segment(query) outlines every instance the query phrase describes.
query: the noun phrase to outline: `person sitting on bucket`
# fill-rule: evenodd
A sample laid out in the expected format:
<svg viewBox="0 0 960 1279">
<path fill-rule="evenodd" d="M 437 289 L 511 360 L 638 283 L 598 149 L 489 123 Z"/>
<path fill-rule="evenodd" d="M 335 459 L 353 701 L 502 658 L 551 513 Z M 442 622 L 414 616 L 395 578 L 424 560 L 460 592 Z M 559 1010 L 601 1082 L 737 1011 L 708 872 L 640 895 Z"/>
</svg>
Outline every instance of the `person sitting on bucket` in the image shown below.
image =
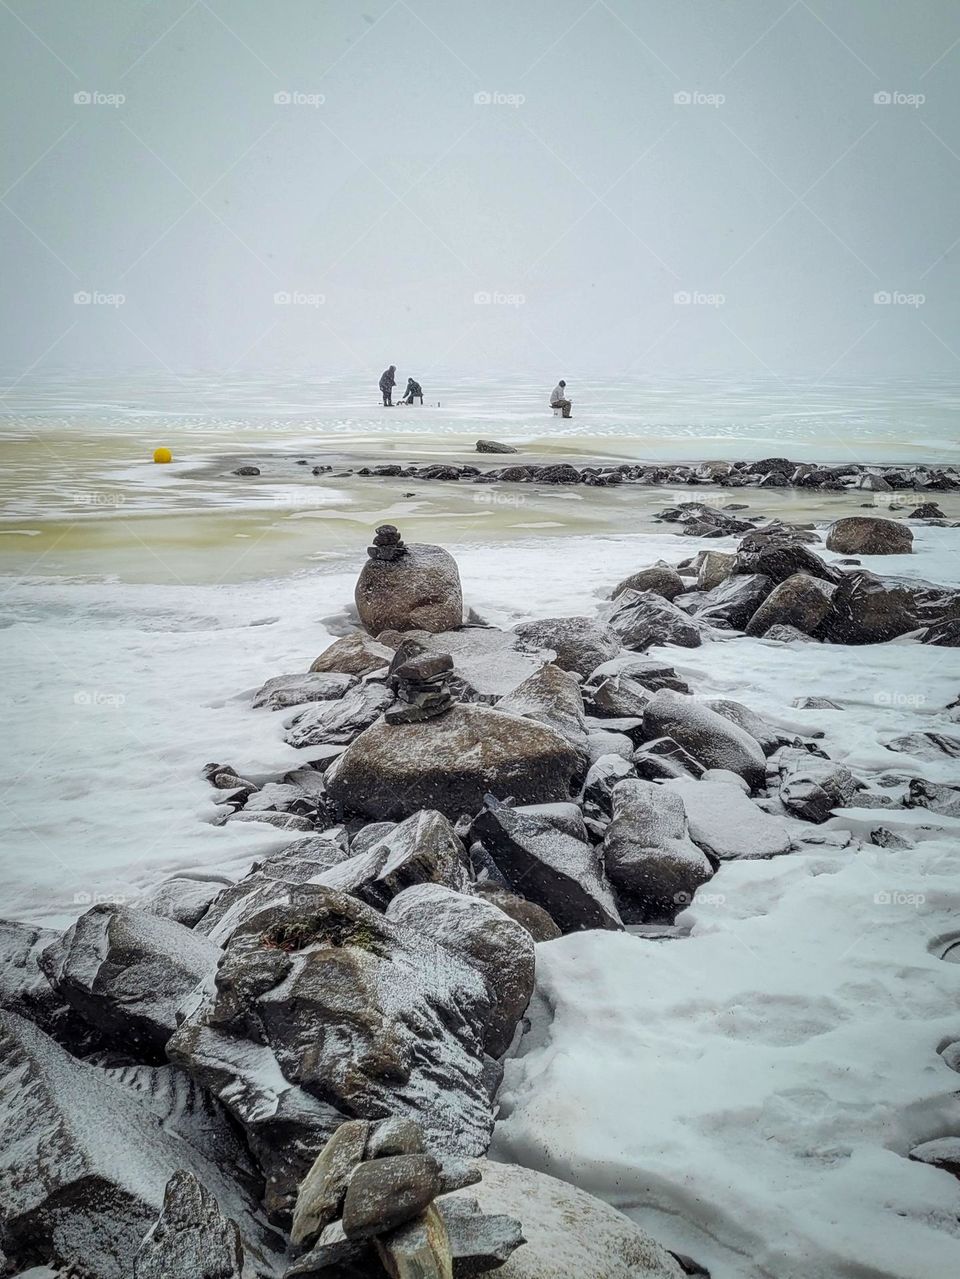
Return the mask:
<svg viewBox="0 0 960 1279">
<path fill-rule="evenodd" d="M 412 404 L 415 398 L 419 398 L 421 405 L 423 402 L 423 393 L 421 385 L 411 377 L 408 380 L 403 398 L 401 402 L 405 404 Z"/>
<path fill-rule="evenodd" d="M 392 365 L 382 373 L 379 382 L 379 388 L 382 394 L 384 406 L 392 406 L 392 390 L 396 383 L 395 374 L 396 370 L 396 366 Z"/>
<path fill-rule="evenodd" d="M 562 378 L 551 393 L 550 402 L 552 408 L 561 408 L 563 418 L 569 418 L 571 414 L 572 403 L 566 396 L 565 388 L 566 384 Z"/>
</svg>

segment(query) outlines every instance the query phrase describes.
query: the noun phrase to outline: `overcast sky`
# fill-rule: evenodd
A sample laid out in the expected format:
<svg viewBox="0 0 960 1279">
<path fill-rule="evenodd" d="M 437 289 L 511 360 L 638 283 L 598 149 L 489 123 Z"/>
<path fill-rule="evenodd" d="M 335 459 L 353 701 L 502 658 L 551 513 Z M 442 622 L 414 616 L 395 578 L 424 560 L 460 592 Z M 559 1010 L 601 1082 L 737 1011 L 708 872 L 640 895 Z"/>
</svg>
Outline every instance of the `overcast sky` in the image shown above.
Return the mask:
<svg viewBox="0 0 960 1279">
<path fill-rule="evenodd" d="M 61 365 L 109 368 L 379 370 L 386 364 L 467 374 L 538 369 L 625 373 L 715 371 L 812 375 L 956 372 L 960 358 L 957 266 L 960 248 L 960 9 L 954 0 L 519 0 L 111 0 L 0 0 L 5 128 L 0 163 L 5 371 Z"/>
</svg>

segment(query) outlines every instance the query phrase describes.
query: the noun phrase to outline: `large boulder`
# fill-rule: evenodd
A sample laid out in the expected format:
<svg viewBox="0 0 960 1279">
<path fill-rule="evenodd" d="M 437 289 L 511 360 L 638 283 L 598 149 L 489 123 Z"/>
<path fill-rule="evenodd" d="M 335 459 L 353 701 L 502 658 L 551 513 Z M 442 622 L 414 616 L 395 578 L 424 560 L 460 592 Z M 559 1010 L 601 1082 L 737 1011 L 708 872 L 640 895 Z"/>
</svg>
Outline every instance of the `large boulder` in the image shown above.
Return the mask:
<svg viewBox="0 0 960 1279">
<path fill-rule="evenodd" d="M 917 579 L 905 579 L 876 576 L 865 570 L 858 570 L 842 581 L 833 599 L 833 609 L 823 626 L 826 638 L 838 642 L 858 644 L 884 642 L 928 625 L 960 617 L 960 592 Z"/>
<path fill-rule="evenodd" d="M 789 812 L 801 819 L 821 824 L 832 815 L 833 809 L 850 805 L 856 794 L 864 787 L 844 765 L 794 747 L 784 747 L 769 759 L 769 778 L 772 792 L 779 786 L 779 798 Z"/>
<path fill-rule="evenodd" d="M 481 1182 L 435 1201 L 439 1209 L 452 1202 L 476 1200 L 483 1213 L 519 1218 L 525 1241 L 494 1274 L 504 1279 L 684 1279 L 680 1265 L 663 1248 L 616 1209 L 565 1182 L 524 1167 L 483 1161 Z"/>
<path fill-rule="evenodd" d="M 762 636 L 773 625 L 789 625 L 808 634 L 815 632 L 829 614 L 832 606 L 832 598 L 838 587 L 805 573 L 797 573 L 786 579 L 774 588 L 750 619 L 745 629 L 749 636 Z"/>
<path fill-rule="evenodd" d="M 154 885 L 138 902 L 139 907 L 150 914 L 158 915 L 190 928 L 196 925 L 219 894 L 230 881 L 221 877 L 185 874 L 172 876 Z"/>
<path fill-rule="evenodd" d="M 663 783 L 663 789 L 679 795 L 683 804 L 690 836 L 697 845 L 718 860 L 764 859 L 791 851 L 792 843 L 785 821 L 765 813 L 732 781 L 702 780 L 695 781 L 674 780 Z"/>
<path fill-rule="evenodd" d="M 73 1043 L 90 1033 L 84 1022 L 53 989 L 38 966 L 43 951 L 56 942 L 59 935 L 53 930 L 40 928 L 11 920 L 0 920 L 0 1008 L 17 1014 L 28 1019 L 59 1041 Z"/>
<path fill-rule="evenodd" d="M 697 577 L 697 586 L 700 591 L 707 592 L 714 590 L 729 578 L 733 573 L 736 560 L 735 553 L 708 550 L 704 552 L 698 568 Z"/>
<path fill-rule="evenodd" d="M 363 631 L 356 631 L 346 636 L 340 637 L 317 657 L 311 666 L 309 671 L 319 673 L 336 672 L 360 676 L 389 666 L 394 656 L 394 650 L 373 639 Z"/>
<path fill-rule="evenodd" d="M 912 552 L 913 535 L 909 527 L 904 523 L 873 516 L 848 516 L 835 521 L 828 529 L 825 542 L 827 549 L 846 555 L 872 555 L 903 554 Z"/>
<path fill-rule="evenodd" d="M 244 1251 L 240 1232 L 235 1222 L 225 1217 L 216 1201 L 191 1171 L 178 1170 L 167 1183 L 160 1217 L 145 1237 L 134 1260 L 133 1279 L 244 1279 Z"/>
<path fill-rule="evenodd" d="M 528 1004 L 534 988 L 535 954 L 534 942 L 528 931 L 490 901 L 431 883 L 409 888 L 394 898 L 387 909 L 387 917 L 419 930 L 478 969 L 487 981 L 496 998 L 496 1004 L 484 1034 L 484 1047 L 491 1056 L 498 1057 L 510 1046 L 516 1027 Z"/>
<path fill-rule="evenodd" d="M 772 579 L 762 574 L 734 574 L 723 579 L 719 584 L 708 590 L 697 599 L 694 610 L 696 618 L 711 625 L 743 630 L 773 589 Z"/>
<path fill-rule="evenodd" d="M 804 573 L 835 584 L 840 578 L 836 570 L 826 565 L 822 559 L 799 542 L 788 537 L 773 537 L 757 532 L 745 536 L 739 544 L 734 571 L 739 573 L 764 575 L 777 584 L 798 573 Z"/>
<path fill-rule="evenodd" d="M 624 647 L 640 652 L 654 644 L 671 644 L 691 648 L 702 644 L 701 627 L 671 602 L 652 592 L 640 592 L 628 589 L 619 594 L 611 604 L 604 606 L 606 620 L 620 638 Z"/>
<path fill-rule="evenodd" d="M 620 651 L 620 640 L 611 627 L 586 616 L 575 616 L 540 619 L 519 624 L 514 629 L 525 649 L 541 650 L 550 649 L 556 653 L 555 664 L 566 671 L 572 671 L 585 678 L 601 663 L 615 656 Z"/>
<path fill-rule="evenodd" d="M 644 711 L 644 730 L 649 738 L 670 737 L 707 768 L 724 768 L 740 775 L 754 789 L 762 785 L 765 778 L 765 758 L 759 743 L 746 731 L 693 698 L 666 689 L 656 692 Z"/>
<path fill-rule="evenodd" d="M 690 837 L 682 798 L 659 784 L 634 778 L 622 780 L 613 787 L 611 794 L 613 818 L 605 834 L 603 846 L 604 863 L 610 880 L 635 906 L 635 913 L 642 919 L 671 918 L 690 901 L 697 888 L 711 878 L 713 870 L 706 856 Z"/>
<path fill-rule="evenodd" d="M 405 631 L 417 629 L 436 632 L 457 628 L 463 623 L 463 597 L 457 564 L 453 557 L 441 547 L 428 544 L 407 544 L 405 554 L 394 560 L 368 559 L 361 572 L 355 590 L 355 601 L 361 622 L 374 637 L 387 630 Z"/>
<path fill-rule="evenodd" d="M 184 1066 L 225 1105 L 244 1128 L 267 1182 L 267 1206 L 276 1216 L 290 1213 L 299 1184 L 325 1142 L 343 1119 L 401 1115 L 421 1123 L 429 1152 L 474 1156 L 485 1152 L 493 1126 L 482 1039 L 495 1005 L 493 993 L 477 969 L 418 930 L 389 919 L 353 897 L 322 886 L 302 884 L 288 891 L 286 902 L 269 907 L 238 926 L 227 943 L 213 989 L 189 1011 L 167 1048 L 170 1059 Z"/>
<path fill-rule="evenodd" d="M 497 711 L 538 722 L 551 729 L 566 740 L 581 758 L 583 771 L 587 765 L 587 746 L 583 696 L 576 678 L 558 665 L 551 663 L 544 666 L 497 703 Z"/>
<path fill-rule="evenodd" d="M 399 820 L 423 808 L 435 809 L 452 819 L 477 812 L 487 791 L 501 797 L 513 796 L 520 804 L 569 800 L 581 762 L 568 742 L 551 729 L 533 721 L 477 705 L 457 705 L 438 718 L 426 722 L 401 725 L 377 723 L 360 735 L 325 773 L 329 796 L 347 812 L 376 820 Z"/>
<path fill-rule="evenodd" d="M 591 674 L 587 682 L 594 685 L 609 677 L 625 676 L 639 684 L 648 691 L 655 691 L 661 688 L 671 688 L 679 692 L 690 692 L 689 687 L 677 674 L 676 669 L 665 661 L 630 652 L 624 652 L 597 667 Z"/>
<path fill-rule="evenodd" d="M 642 592 L 653 592 L 670 601 L 687 589 L 685 582 L 675 568 L 662 562 L 629 575 L 618 584 L 611 593 L 610 599 L 614 599 L 626 589 Z"/>
<path fill-rule="evenodd" d="M 224 1215 L 236 1223 L 248 1254 L 267 1274 L 274 1273 L 278 1241 L 257 1221 L 256 1207 L 241 1185 L 164 1124 L 142 1096 L 111 1079 L 101 1068 L 77 1061 L 40 1030 L 12 1013 L 0 1013 L 0 1201 L 3 1205 L 3 1247 L 10 1263 L 26 1266 L 46 1263 L 73 1274 L 94 1275 L 99 1279 L 130 1279 L 141 1242 L 162 1210 L 167 1183 L 180 1171 L 191 1172 L 215 1199 Z"/>
<path fill-rule="evenodd" d="M 621 920 L 598 854 L 592 846 L 565 833 L 545 818 L 517 812 L 491 797 L 472 825 L 473 834 L 481 840 L 509 884 L 545 909 L 565 933 L 586 928 L 620 928 Z"/>
<path fill-rule="evenodd" d="M 125 906 L 102 904 L 90 908 L 63 936 L 44 950 L 40 962 L 46 977 L 57 994 L 95 1028 L 125 1047 L 148 1056 L 162 1056 L 164 1045 L 176 1027 L 176 1012 L 187 995 L 216 968 L 220 950 L 212 941 L 175 922 Z"/>
</svg>

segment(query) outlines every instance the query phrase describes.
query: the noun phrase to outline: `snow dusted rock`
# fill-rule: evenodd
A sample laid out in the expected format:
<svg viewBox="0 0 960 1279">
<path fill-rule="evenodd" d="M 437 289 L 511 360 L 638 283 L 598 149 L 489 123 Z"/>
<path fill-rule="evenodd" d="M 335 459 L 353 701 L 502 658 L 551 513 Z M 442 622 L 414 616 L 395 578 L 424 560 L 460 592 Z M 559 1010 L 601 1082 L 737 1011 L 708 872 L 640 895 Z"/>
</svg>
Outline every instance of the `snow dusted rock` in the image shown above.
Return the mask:
<svg viewBox="0 0 960 1279">
<path fill-rule="evenodd" d="M 909 1152 L 909 1158 L 943 1170 L 960 1179 L 960 1136 L 947 1136 L 930 1140 L 915 1147 Z"/>
<path fill-rule="evenodd" d="M 697 598 L 694 610 L 697 619 L 708 624 L 743 630 L 773 589 L 773 580 L 762 574 L 736 574 L 727 577 L 717 585 Z"/>
<path fill-rule="evenodd" d="M 911 755 L 915 758 L 932 761 L 960 757 L 960 738 L 930 731 L 921 731 L 907 734 L 890 740 L 885 743 L 886 749 Z"/>
<path fill-rule="evenodd" d="M 268 680 L 254 696 L 253 703 L 254 708 L 265 707 L 273 710 L 286 708 L 309 702 L 334 700 L 342 697 L 359 682 L 357 676 L 344 673 L 329 672 L 318 673 L 311 672 L 277 676 Z"/>
<path fill-rule="evenodd" d="M 356 631 L 335 641 L 311 664 L 310 671 L 318 673 L 335 672 L 359 676 L 388 667 L 394 656 L 394 650 L 386 645 L 373 639 L 363 631 Z"/>
<path fill-rule="evenodd" d="M 833 600 L 834 607 L 825 628 L 826 638 L 839 642 L 855 644 L 883 642 L 936 623 L 960 616 L 960 592 L 917 579 L 882 578 L 863 570 L 858 570 L 842 580 Z"/>
<path fill-rule="evenodd" d="M 167 1183 L 161 1215 L 144 1239 L 134 1260 L 133 1279 L 242 1279 L 245 1274 L 252 1276 L 254 1272 L 244 1269 L 244 1251 L 239 1229 L 235 1222 L 224 1217 L 216 1201 L 190 1171 L 182 1170 L 175 1173 Z"/>
<path fill-rule="evenodd" d="M 627 779 L 617 784 L 612 791 L 613 819 L 604 837 L 603 856 L 608 875 L 619 891 L 635 901 L 644 919 L 672 916 L 689 901 L 697 888 L 711 878 L 713 871 L 708 859 L 691 839 L 681 796 L 658 784 L 637 779 Z"/>
<path fill-rule="evenodd" d="M 551 729 L 533 721 L 477 705 L 456 705 L 442 716 L 428 722 L 403 725 L 376 724 L 361 734 L 325 774 L 330 795 L 346 811 L 374 820 L 403 818 L 423 808 L 435 808 L 451 819 L 478 811 L 487 792 L 529 803 L 569 800 L 581 761 L 568 742 Z"/>
<path fill-rule="evenodd" d="M 576 616 L 541 619 L 519 624 L 514 629 L 524 648 L 536 650 L 550 649 L 556 653 L 556 665 L 566 671 L 572 671 L 585 678 L 601 663 L 613 657 L 619 652 L 620 644 L 617 634 L 608 626 L 587 616 Z"/>
<path fill-rule="evenodd" d="M 939 814 L 954 817 L 960 817 L 960 787 L 938 784 L 923 778 L 911 778 L 909 782 L 909 791 L 905 802 L 907 807 L 922 807 Z"/>
<path fill-rule="evenodd" d="M 672 738 L 667 736 L 647 740 L 641 749 L 637 750 L 631 758 L 639 778 L 651 781 L 697 778 L 701 776 L 705 770 L 703 765 Z"/>
<path fill-rule="evenodd" d="M 848 516 L 835 521 L 828 529 L 825 542 L 827 549 L 847 555 L 870 555 L 903 554 L 912 552 L 913 536 L 909 527 L 904 523 L 878 517 L 858 516 Z"/>
<path fill-rule="evenodd" d="M 375 722 L 394 701 L 394 693 L 381 684 L 360 684 L 337 701 L 315 703 L 285 722 L 284 741 L 297 748 L 322 744 L 349 744 L 365 729 Z"/>
<path fill-rule="evenodd" d="M 387 630 L 406 631 L 420 629 L 436 633 L 459 627 L 463 621 L 463 602 L 460 578 L 456 562 L 447 551 L 437 545 L 412 543 L 406 546 L 406 553 L 394 560 L 368 559 L 361 572 L 355 590 L 355 601 L 361 622 L 374 637 Z"/>
<path fill-rule="evenodd" d="M 395 896 L 414 885 L 423 884 L 443 885 L 447 889 L 456 891 L 467 886 L 466 853 L 448 820 L 440 812 L 421 811 L 402 822 L 369 849 L 338 863 L 316 875 L 311 882 L 353 895 L 383 911 Z"/>
<path fill-rule="evenodd" d="M 608 815 L 612 810 L 612 790 L 620 781 L 638 776 L 634 764 L 613 753 L 602 757 L 592 764 L 585 779 L 582 796 L 585 804 L 594 806 Z"/>
<path fill-rule="evenodd" d="M 502 1279 L 684 1279 L 681 1268 L 663 1248 L 614 1208 L 567 1183 L 523 1167 L 483 1161 L 481 1183 L 436 1200 L 436 1207 L 447 1217 L 447 1205 L 453 1201 L 477 1200 L 483 1213 L 518 1218 L 525 1241 L 495 1273 Z"/>
<path fill-rule="evenodd" d="M 189 928 L 194 927 L 229 881 L 222 879 L 193 877 L 184 875 L 169 878 L 156 885 L 138 903 L 141 909 L 151 914 L 160 916 Z"/>
<path fill-rule="evenodd" d="M 129 1279 L 142 1238 L 160 1213 L 167 1183 L 177 1172 L 190 1171 L 218 1202 L 223 1214 L 237 1223 L 245 1248 L 262 1273 L 274 1274 L 276 1241 L 260 1222 L 239 1184 L 224 1178 L 216 1166 L 158 1121 L 158 1116 L 134 1093 L 110 1080 L 100 1068 L 75 1060 L 36 1027 L 10 1013 L 0 1015 L 0 1197 L 4 1210 L 4 1247 L 11 1261 L 40 1262 L 99 1279 Z"/>
<path fill-rule="evenodd" d="M 734 572 L 741 574 L 762 574 L 778 584 L 797 573 L 803 573 L 834 584 L 840 579 L 837 571 L 829 567 L 813 552 L 797 541 L 767 536 L 758 531 L 746 535 L 739 544 Z"/>
<path fill-rule="evenodd" d="M 497 703 L 497 711 L 541 723 L 566 740 L 581 759 L 583 772 L 587 765 L 587 748 L 583 698 L 578 681 L 558 665 L 550 663 L 544 666 Z"/>
<path fill-rule="evenodd" d="M 168 1056 L 185 1067 L 221 1100 L 245 1128 L 253 1152 L 267 1178 L 268 1208 L 279 1215 L 290 1211 L 300 1182 L 328 1137 L 343 1119 L 403 1115 L 420 1123 L 430 1153 L 477 1154 L 486 1150 L 494 1122 L 484 1076 L 483 1032 L 494 1008 L 493 994 L 477 970 L 417 930 L 389 920 L 353 897 L 305 882 L 297 887 L 293 903 L 270 907 L 240 925 L 227 943 L 213 990 L 204 1002 L 190 1012 L 168 1045 Z"/>
<path fill-rule="evenodd" d="M 124 906 L 103 904 L 92 907 L 58 940 L 45 949 L 41 957 L 42 969 L 54 990 L 89 1023 L 127 1047 L 146 1054 L 160 1053 L 176 1026 L 176 1011 L 187 995 L 217 966 L 219 948 L 207 939 L 172 921 Z"/>
<path fill-rule="evenodd" d="M 679 795 L 683 803 L 691 838 L 701 848 L 719 860 L 762 859 L 791 852 L 792 842 L 785 822 L 762 811 L 735 783 L 699 780 L 666 782 L 663 787 Z"/>
<path fill-rule="evenodd" d="M 538 905 L 506 890 L 484 882 L 477 882 L 473 887 L 473 894 L 496 906 L 526 930 L 535 942 L 554 940 L 562 935 L 560 929 L 547 911 Z"/>
<path fill-rule="evenodd" d="M 528 932 L 491 902 L 434 884 L 425 884 L 406 890 L 393 899 L 386 912 L 386 917 L 417 929 L 479 970 L 495 995 L 496 1005 L 485 1029 L 484 1046 L 490 1056 L 499 1057 L 510 1046 L 516 1027 L 528 1004 L 534 988 L 535 958 L 534 943 Z"/>
<path fill-rule="evenodd" d="M 769 779 L 772 793 L 779 783 L 779 798 L 790 812 L 803 820 L 821 824 L 830 817 L 833 809 L 848 806 L 862 785 L 844 765 L 793 747 L 785 747 L 769 758 L 770 772 Z"/>
<path fill-rule="evenodd" d="M 710 592 L 717 588 L 733 574 L 737 556 L 733 553 L 711 550 L 704 552 L 697 574 L 697 588 L 703 592 Z"/>
<path fill-rule="evenodd" d="M 659 690 L 650 701 L 644 715 L 644 727 L 649 737 L 670 736 L 706 768 L 727 768 L 743 777 L 754 789 L 762 785 L 765 777 L 765 762 L 763 752 L 757 740 L 745 731 L 703 703 L 668 690 Z"/>
<path fill-rule="evenodd" d="M 348 1182 L 355 1168 L 363 1161 L 372 1124 L 366 1120 L 348 1120 L 339 1126 L 324 1146 L 301 1183 L 293 1213 L 290 1235 L 292 1244 L 297 1248 L 307 1248 L 314 1244 L 327 1226 L 341 1215 Z"/>
<path fill-rule="evenodd" d="M 622 673 L 597 680 L 593 676 L 584 690 L 591 711 L 599 717 L 609 716 L 614 718 L 641 717 L 650 694 L 641 684 L 627 675 Z"/>
<path fill-rule="evenodd" d="M 831 584 L 805 573 L 797 573 L 786 579 L 774 588 L 750 619 L 745 629 L 749 636 L 762 636 L 773 625 L 789 625 L 808 634 L 815 632 L 831 611 L 833 596 L 837 588 Z"/>
<path fill-rule="evenodd" d="M 546 820 L 518 813 L 489 796 L 485 806 L 473 823 L 473 833 L 482 840 L 505 878 L 527 897 L 542 906 L 565 932 L 586 928 L 619 928 L 622 924 L 597 852 L 588 844 L 564 834 Z"/>
<path fill-rule="evenodd" d="M 342 1221 L 343 1231 L 348 1239 L 366 1239 L 391 1230 L 415 1217 L 430 1205 L 441 1189 L 440 1169 L 437 1160 L 429 1154 L 413 1153 L 368 1160 L 356 1167 L 348 1181 L 344 1200 Z"/>
<path fill-rule="evenodd" d="M 671 602 L 652 592 L 639 592 L 628 589 L 620 594 L 613 603 L 603 607 L 602 612 L 609 624 L 619 636 L 624 647 L 641 651 L 653 645 L 670 643 L 689 648 L 698 647 L 702 643 L 701 628 Z"/>
<path fill-rule="evenodd" d="M 790 625 L 777 624 L 770 627 L 762 638 L 766 640 L 778 642 L 793 642 L 798 641 L 802 642 L 817 643 L 818 640 Z"/>
<path fill-rule="evenodd" d="M 671 601 L 686 589 L 686 585 L 678 572 L 670 565 L 661 562 L 650 567 L 631 574 L 620 582 L 611 593 L 610 599 L 614 599 L 627 589 L 642 592 L 651 592 Z"/>
<path fill-rule="evenodd" d="M 424 631 L 409 632 L 406 637 L 422 644 L 426 652 L 450 654 L 454 660 L 454 674 L 475 690 L 477 700 L 491 702 L 510 693 L 551 658 L 553 650 L 538 654 L 522 650 L 528 649 L 516 632 L 481 626 L 465 626 L 457 630 L 434 635 Z"/>
<path fill-rule="evenodd" d="M 591 767 L 597 760 L 608 754 L 617 754 L 628 761 L 632 759 L 635 748 L 633 741 L 625 733 L 592 728 L 588 731 L 587 742 L 588 756 Z"/>
<path fill-rule="evenodd" d="M 228 813 L 212 824 L 221 825 L 257 822 L 270 825 L 281 831 L 297 831 L 305 833 L 315 830 L 315 825 L 310 818 L 293 813 L 279 812 L 274 810 L 266 811 L 251 810 L 250 812 L 242 811 Z"/>
<path fill-rule="evenodd" d="M 520 1223 L 505 1215 L 484 1215 L 476 1199 L 448 1197 L 434 1203 L 424 1214 L 376 1243 L 388 1274 L 399 1279 L 444 1279 L 451 1274 L 458 1276 L 474 1276 L 499 1267 L 524 1240 Z"/>
<path fill-rule="evenodd" d="M 513 446 L 493 440 L 479 439 L 476 443 L 476 451 L 482 453 L 505 454 L 516 454 L 519 450 Z"/>
<path fill-rule="evenodd" d="M 559 802 L 533 805 L 512 805 L 515 812 L 542 818 L 559 830 L 581 841 L 587 841 L 588 835 L 581 810 L 576 802 Z"/>
<path fill-rule="evenodd" d="M 677 674 L 675 668 L 664 661 L 629 652 L 624 652 L 597 667 L 590 675 L 588 684 L 596 684 L 608 678 L 624 676 L 639 684 L 648 691 L 653 692 L 661 688 L 669 688 L 679 692 L 690 692 L 689 687 Z"/>
<path fill-rule="evenodd" d="M 289 899 L 289 893 L 300 884 L 313 879 L 348 857 L 346 850 L 333 840 L 321 835 L 293 842 L 281 851 L 255 863 L 244 878 L 222 890 L 196 926 L 196 931 L 220 945 L 226 941 L 237 926 L 272 903 Z"/>
<path fill-rule="evenodd" d="M 765 755 L 769 755 L 792 740 L 789 736 L 758 713 L 738 702 L 727 699 L 711 699 L 706 703 L 710 709 L 736 725 L 758 742 Z M 816 730 L 808 735 L 822 737 L 822 732 Z"/>
<path fill-rule="evenodd" d="M 0 1008 L 16 1013 L 35 1023 L 58 1040 L 72 1042 L 86 1034 L 84 1023 L 65 1004 L 53 989 L 40 970 L 39 961 L 43 951 L 59 939 L 59 934 L 52 930 L 39 928 L 11 920 L 0 920 Z"/>
</svg>

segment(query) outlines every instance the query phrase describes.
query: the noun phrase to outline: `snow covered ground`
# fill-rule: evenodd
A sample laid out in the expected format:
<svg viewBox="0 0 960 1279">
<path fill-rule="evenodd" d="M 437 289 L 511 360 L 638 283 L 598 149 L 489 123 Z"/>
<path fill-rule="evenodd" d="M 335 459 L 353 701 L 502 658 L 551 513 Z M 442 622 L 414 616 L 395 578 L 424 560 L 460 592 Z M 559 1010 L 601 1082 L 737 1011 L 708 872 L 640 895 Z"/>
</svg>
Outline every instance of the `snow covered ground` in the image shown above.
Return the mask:
<svg viewBox="0 0 960 1279">
<path fill-rule="evenodd" d="M 960 928 L 960 825 L 925 813 L 851 810 L 829 824 L 863 833 L 881 824 L 910 837 L 906 850 L 821 848 L 764 862 L 726 863 L 687 912 L 692 937 L 656 943 L 628 935 L 584 934 L 539 946 L 535 1024 L 507 1071 L 495 1153 L 559 1174 L 621 1206 L 667 1244 L 707 1263 L 716 1279 L 945 1278 L 960 1271 L 957 1182 L 904 1156 L 919 1141 L 960 1132 L 958 1080 L 936 1051 L 960 1035 L 960 966 L 936 958 L 935 939 Z M 213 759 L 253 774 L 281 769 L 298 755 L 281 740 L 282 714 L 250 710 L 250 693 L 269 676 L 305 669 L 347 619 L 357 564 L 272 581 L 214 586 L 164 586 L 47 579 L 7 583 L 0 655 L 8 760 L 2 793 L 4 914 L 62 926 L 98 897 L 130 898 L 177 869 L 239 875 L 253 858 L 290 841 L 267 826 L 211 827 L 215 807 L 199 769 Z M 960 652 L 899 643 L 857 649 L 741 639 L 655 653 L 672 660 L 700 694 L 731 696 L 775 718 L 822 727 L 827 751 L 864 773 L 898 771 L 946 781 L 957 768 L 886 751 L 885 740 L 920 727 L 960 732 L 943 711 L 960 693 Z M 663 534 L 455 547 L 468 602 L 488 621 L 505 626 L 526 617 L 589 612 L 622 576 L 661 557 L 675 562 L 709 543 Z M 915 555 L 884 558 L 879 570 L 960 583 L 955 531 L 915 528 Z M 841 710 L 796 711 L 791 702 L 806 694 L 831 697 Z"/>
</svg>

